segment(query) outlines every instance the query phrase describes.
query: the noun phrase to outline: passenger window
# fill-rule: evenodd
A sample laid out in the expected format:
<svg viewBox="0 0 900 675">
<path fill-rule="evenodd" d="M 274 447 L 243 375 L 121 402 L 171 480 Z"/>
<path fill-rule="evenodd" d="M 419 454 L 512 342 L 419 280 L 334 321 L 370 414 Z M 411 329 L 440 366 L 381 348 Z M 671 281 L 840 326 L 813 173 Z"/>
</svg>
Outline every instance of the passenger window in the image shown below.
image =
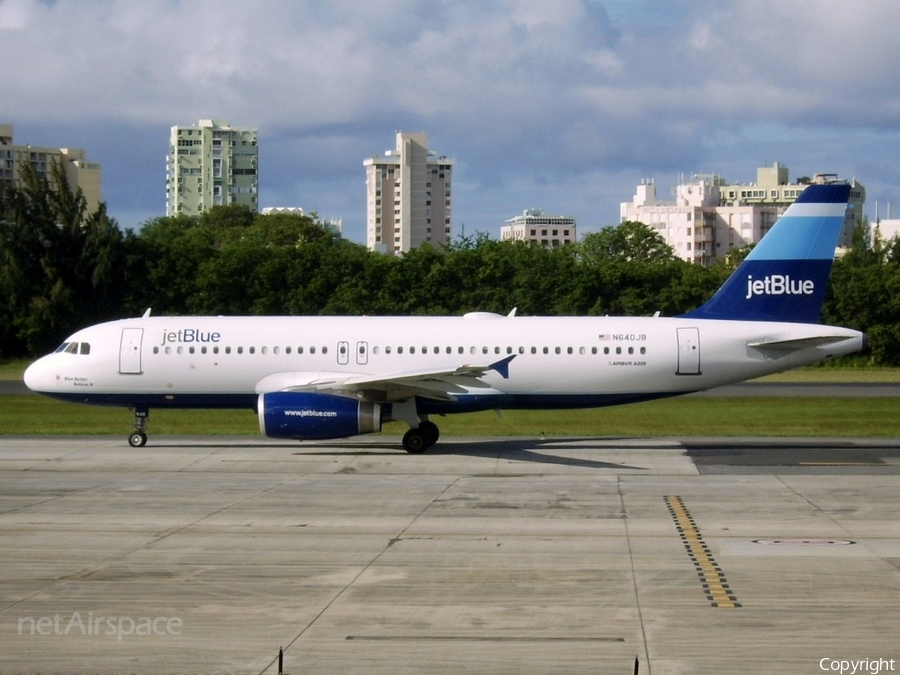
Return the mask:
<svg viewBox="0 0 900 675">
<path fill-rule="evenodd" d="M 287 346 L 285 349 L 285 353 L 288 355 L 290 355 L 292 350 L 290 346 Z"/>
<path fill-rule="evenodd" d="M 153 351 L 154 354 L 158 354 L 159 353 L 159 349 L 158 346 L 154 346 Z"/>
<path fill-rule="evenodd" d="M 314 354 L 316 353 L 316 349 L 315 347 L 311 347 L 310 350 L 310 354 Z"/>
<path fill-rule="evenodd" d="M 646 347 L 641 347 L 640 350 L 641 355 L 646 354 Z"/>
<path fill-rule="evenodd" d="M 328 352 L 328 348 L 329 347 L 326 346 L 322 347 L 322 352 L 323 354 L 327 354 Z"/>
<path fill-rule="evenodd" d="M 226 354 L 230 354 L 231 352 L 231 348 L 230 346 L 226 346 L 225 351 Z"/>
<path fill-rule="evenodd" d="M 237 349 L 237 353 L 240 354 L 244 353 L 243 352 L 243 347 L 241 346 L 240 345 Z"/>
<path fill-rule="evenodd" d="M 255 346 L 251 346 L 248 351 L 249 351 L 250 354 L 255 354 Z"/>
</svg>

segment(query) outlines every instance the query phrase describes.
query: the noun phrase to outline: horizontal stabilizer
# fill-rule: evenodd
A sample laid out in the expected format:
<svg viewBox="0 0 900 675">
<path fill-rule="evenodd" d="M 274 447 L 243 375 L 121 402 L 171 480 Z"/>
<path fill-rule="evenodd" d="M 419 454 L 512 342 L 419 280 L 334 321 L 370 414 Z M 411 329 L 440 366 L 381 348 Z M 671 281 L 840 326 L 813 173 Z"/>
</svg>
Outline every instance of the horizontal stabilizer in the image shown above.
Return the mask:
<svg viewBox="0 0 900 675">
<path fill-rule="evenodd" d="M 777 359 L 807 348 L 814 348 L 845 341 L 853 337 L 845 335 L 822 335 L 792 339 L 769 341 L 761 341 L 748 344 L 748 347 L 758 351 L 768 358 Z"/>
</svg>

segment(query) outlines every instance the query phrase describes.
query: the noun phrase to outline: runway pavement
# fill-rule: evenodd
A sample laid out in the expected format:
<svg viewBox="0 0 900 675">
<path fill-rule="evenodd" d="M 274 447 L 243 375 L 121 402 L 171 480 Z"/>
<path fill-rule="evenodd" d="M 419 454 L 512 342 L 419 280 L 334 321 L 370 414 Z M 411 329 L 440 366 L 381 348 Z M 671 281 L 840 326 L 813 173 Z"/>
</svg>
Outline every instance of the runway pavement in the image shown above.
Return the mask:
<svg viewBox="0 0 900 675">
<path fill-rule="evenodd" d="M 404 454 L 396 437 L 298 445 L 253 438 L 153 437 L 145 448 L 130 449 L 120 437 L 0 437 L 0 673 L 277 673 L 280 646 L 285 673 L 488 673 L 634 673 L 680 673 L 823 673 L 857 662 L 857 672 L 892 672 L 900 667 L 900 439 L 776 439 L 450 438 L 420 457 Z"/>
</svg>

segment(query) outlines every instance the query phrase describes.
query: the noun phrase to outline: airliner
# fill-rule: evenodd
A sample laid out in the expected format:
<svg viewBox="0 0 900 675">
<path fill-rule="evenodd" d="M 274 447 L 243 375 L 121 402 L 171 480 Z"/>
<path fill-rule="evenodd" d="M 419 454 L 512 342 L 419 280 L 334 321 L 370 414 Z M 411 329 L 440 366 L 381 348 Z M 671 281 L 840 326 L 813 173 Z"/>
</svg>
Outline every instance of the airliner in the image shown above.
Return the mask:
<svg viewBox="0 0 900 675">
<path fill-rule="evenodd" d="M 280 439 L 313 440 L 341 438 L 381 431 L 383 422 L 396 420 L 410 425 L 401 442 L 407 453 L 423 453 L 439 439 L 435 416 L 493 409 L 564 409 L 609 406 L 679 395 L 755 378 L 861 350 L 866 343 L 863 332 L 817 323 L 849 197 L 849 184 L 832 182 L 809 185 L 706 305 L 677 317 L 532 317 L 476 312 L 454 317 L 304 317 L 150 316 L 101 323 L 73 333 L 56 351 L 35 361 L 25 372 L 24 381 L 31 390 L 66 401 L 130 408 L 134 413 L 133 448 L 145 445 L 149 411 L 154 408 L 225 408 L 255 410 L 262 435 Z"/>
</svg>

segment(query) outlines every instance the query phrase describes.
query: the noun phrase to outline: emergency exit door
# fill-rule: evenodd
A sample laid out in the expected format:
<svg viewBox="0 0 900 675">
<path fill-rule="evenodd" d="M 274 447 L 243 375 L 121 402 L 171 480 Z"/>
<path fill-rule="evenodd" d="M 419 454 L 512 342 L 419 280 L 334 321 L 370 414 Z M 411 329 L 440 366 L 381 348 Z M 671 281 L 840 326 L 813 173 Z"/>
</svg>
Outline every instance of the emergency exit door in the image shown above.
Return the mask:
<svg viewBox="0 0 900 675">
<path fill-rule="evenodd" d="M 700 347 L 699 328 L 677 328 L 678 354 L 677 375 L 697 375 L 701 374 L 700 365 Z"/>
</svg>

